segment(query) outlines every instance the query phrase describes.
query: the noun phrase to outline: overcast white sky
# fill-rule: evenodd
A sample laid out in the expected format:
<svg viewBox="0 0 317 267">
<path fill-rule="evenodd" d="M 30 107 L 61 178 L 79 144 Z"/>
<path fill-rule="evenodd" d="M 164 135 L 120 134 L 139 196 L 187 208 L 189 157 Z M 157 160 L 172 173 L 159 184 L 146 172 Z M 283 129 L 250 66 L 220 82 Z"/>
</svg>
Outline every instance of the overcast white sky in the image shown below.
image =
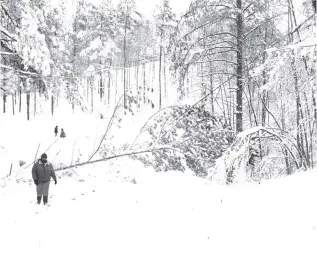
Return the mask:
<svg viewBox="0 0 317 267">
<path fill-rule="evenodd" d="M 164 0 L 135 0 L 138 7 L 138 10 L 143 13 L 146 18 L 151 18 L 153 14 L 153 10 L 155 9 L 157 5 L 162 5 L 163 1 Z M 186 11 L 190 4 L 191 0 L 170 0 L 171 6 L 173 10 L 176 14 L 178 16 Z"/>
</svg>

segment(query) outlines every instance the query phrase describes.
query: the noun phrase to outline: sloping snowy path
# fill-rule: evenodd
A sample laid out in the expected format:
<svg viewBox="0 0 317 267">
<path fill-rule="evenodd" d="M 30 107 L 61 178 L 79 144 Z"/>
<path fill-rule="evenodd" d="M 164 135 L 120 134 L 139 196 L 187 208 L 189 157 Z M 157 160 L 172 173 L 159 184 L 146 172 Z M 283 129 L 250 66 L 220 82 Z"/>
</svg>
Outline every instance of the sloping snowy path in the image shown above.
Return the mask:
<svg viewBox="0 0 317 267">
<path fill-rule="evenodd" d="M 51 206 L 47 208 L 35 206 L 35 188 L 27 183 L 9 182 L 6 187 L 0 189 L 0 240 L 0 266 L 165 266 L 291 266 L 317 266 L 317 208 L 316 179 L 311 171 L 311 177 L 303 177 L 299 174 L 292 177 L 255 184 L 247 184 L 228 187 L 217 185 L 185 184 L 156 182 L 145 184 L 126 184 L 109 182 L 98 178 L 91 178 L 79 183 L 78 179 L 60 179 L 57 186 L 51 185 Z"/>
</svg>

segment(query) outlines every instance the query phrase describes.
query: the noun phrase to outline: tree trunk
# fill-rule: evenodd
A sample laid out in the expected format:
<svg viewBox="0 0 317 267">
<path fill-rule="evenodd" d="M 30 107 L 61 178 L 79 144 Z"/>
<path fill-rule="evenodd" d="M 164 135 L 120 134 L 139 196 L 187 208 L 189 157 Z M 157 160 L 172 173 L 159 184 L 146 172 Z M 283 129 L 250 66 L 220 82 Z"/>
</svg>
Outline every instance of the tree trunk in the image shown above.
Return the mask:
<svg viewBox="0 0 317 267">
<path fill-rule="evenodd" d="M 162 49 L 163 35 L 163 25 L 161 25 L 162 29 L 161 27 L 160 41 L 160 45 L 159 58 L 159 109 L 161 109 L 162 103 L 162 82 L 161 78 L 162 74 L 161 76 L 162 70 L 162 55 L 163 47 Z"/>
<path fill-rule="evenodd" d="M 141 93 L 141 88 L 139 86 L 139 69 L 140 63 L 139 65 L 140 60 L 139 51 L 138 53 L 138 59 L 136 69 L 136 81 L 137 97 L 137 110 L 140 111 Z"/>
<path fill-rule="evenodd" d="M 243 35 L 242 31 L 243 26 L 242 13 L 242 0 L 238 0 L 236 1 L 237 11 L 237 43 L 237 74 L 237 86 L 236 99 L 237 103 L 236 114 L 236 131 L 241 133 L 242 129 L 242 114 L 243 94 L 243 65 L 242 67 L 243 61 L 243 42 L 242 44 L 243 40 L 242 41 Z"/>
<path fill-rule="evenodd" d="M 53 117 L 54 114 L 54 97 L 52 94 L 51 99 L 51 111 Z"/>
<path fill-rule="evenodd" d="M 190 66 L 188 66 L 188 69 L 186 75 L 186 95 L 187 93 L 186 97 L 189 97 L 190 93 L 189 84 L 189 78 Z"/>
<path fill-rule="evenodd" d="M 3 97 L 3 113 L 6 113 L 6 92 L 4 92 Z"/>
<path fill-rule="evenodd" d="M 93 79 L 91 76 L 90 83 L 91 97 L 91 112 L 93 112 L 94 106 L 93 90 Z"/>
<path fill-rule="evenodd" d="M 110 58 L 110 61 L 108 73 L 108 106 L 110 103 L 110 92 L 111 78 L 111 73 L 110 69 L 112 65 L 112 61 Z"/>
<path fill-rule="evenodd" d="M 30 92 L 28 89 L 27 94 L 27 120 L 29 120 L 30 116 Z"/>
<path fill-rule="evenodd" d="M 306 163 L 307 161 L 306 155 L 304 147 L 303 134 L 303 128 L 300 121 L 301 119 L 301 114 L 302 112 L 300 96 L 298 81 L 298 77 L 296 69 L 294 50 L 292 53 L 291 67 L 294 80 L 294 84 L 296 107 L 296 136 L 297 146 L 300 152 L 301 160 L 300 166 L 301 164 L 301 167 L 305 159 L 306 159 Z M 292 12 L 293 4 L 292 5 L 292 0 L 288 0 L 288 24 L 289 32 L 292 28 L 293 30 L 293 19 L 295 19 L 294 13 L 293 13 Z M 293 34 L 292 32 L 289 36 L 289 42 L 293 42 Z M 292 14 L 294 15 L 292 20 Z"/>
<path fill-rule="evenodd" d="M 148 94 L 151 96 L 151 100 L 150 102 L 152 107 L 153 107 L 154 97 L 154 91 L 155 75 L 155 61 L 153 57 L 152 62 L 152 87 L 150 89 L 151 94 Z"/>
<path fill-rule="evenodd" d="M 104 91 L 103 76 L 103 70 L 101 70 L 100 75 L 100 84 L 99 82 L 100 86 L 99 92 L 100 94 L 100 101 L 102 102 L 103 95 Z M 100 61 L 100 64 L 103 64 L 102 63 L 101 59 Z M 101 65 L 101 69 L 102 67 L 102 65 Z"/>
<path fill-rule="evenodd" d="M 117 101 L 116 102 L 117 96 L 117 90 L 118 76 L 118 70 L 116 67 L 116 72 L 115 76 L 116 74 L 115 87 L 115 105 Z"/>
<path fill-rule="evenodd" d="M 162 45 L 160 45 L 159 64 L 159 109 L 161 109 L 162 103 L 162 83 L 161 79 L 162 67 Z"/>
<path fill-rule="evenodd" d="M 126 51 L 127 33 L 127 29 L 128 11 L 128 5 L 127 3 L 125 18 L 124 34 L 123 47 L 124 67 L 123 79 L 124 95 L 124 110 L 128 109 L 127 108 L 126 104 L 127 98 L 126 93 L 127 95 L 127 90 L 126 85 L 127 87 L 126 80 Z"/>
<path fill-rule="evenodd" d="M 203 99 L 206 95 L 206 87 L 204 75 L 204 64 L 202 61 L 200 68 L 201 66 L 201 71 L 200 76 L 201 74 L 201 96 Z M 203 27 L 203 47 L 205 51 L 206 48 L 206 27 Z M 206 99 L 205 99 L 202 104 L 203 107 L 205 107 L 205 105 Z"/>
<path fill-rule="evenodd" d="M 218 105 L 221 110 L 222 110 L 223 114 L 224 119 L 225 118 L 227 117 L 226 114 L 226 109 L 225 100 L 224 93 L 225 89 L 224 86 L 221 86 L 220 89 L 220 95 L 222 107 L 222 109 L 221 109 L 219 103 Z"/>
<path fill-rule="evenodd" d="M 145 72 L 145 68 L 146 66 L 144 62 L 143 67 L 143 101 L 145 106 L 146 102 L 146 83 L 145 76 L 146 78 Z"/>
<path fill-rule="evenodd" d="M 131 62 L 130 65 L 129 63 L 127 67 L 128 73 L 128 78 L 127 76 L 128 80 L 127 79 L 128 82 L 127 87 L 128 91 L 128 93 L 131 88 L 131 69 L 133 66 L 133 65 Z"/>
<path fill-rule="evenodd" d="M 290 175 L 291 174 L 291 170 L 289 160 L 289 155 L 287 149 L 283 149 L 285 162 L 286 169 L 287 175 Z M 285 104 L 283 103 L 281 103 L 281 120 L 282 130 L 285 130 Z M 281 85 L 280 86 L 281 88 Z"/>
<path fill-rule="evenodd" d="M 255 126 L 258 126 L 256 113 L 254 109 L 252 98 L 251 89 L 251 78 L 248 78 L 247 88 L 248 88 L 249 99 L 247 99 L 247 100 L 249 104 L 249 110 L 250 124 L 252 128 L 254 125 L 255 123 Z M 252 122 L 252 117 L 253 115 L 254 123 L 254 124 Z"/>
<path fill-rule="evenodd" d="M 262 97 L 263 101 L 262 106 L 262 126 L 265 126 L 266 124 L 266 115 L 267 111 L 266 110 L 268 98 L 268 92 L 264 91 L 263 92 Z M 264 64 L 266 60 L 267 56 L 266 52 L 268 35 L 268 28 L 267 30 L 268 25 L 269 24 L 265 23 L 264 30 L 264 36 L 263 51 L 262 64 Z M 262 73 L 263 79 L 263 87 L 267 82 L 266 73 L 265 69 Z M 265 14 L 267 18 L 268 10 L 268 4 L 269 3 L 265 2 Z"/>
<path fill-rule="evenodd" d="M 75 97 L 73 93 L 72 100 L 72 110 L 74 114 L 75 112 Z M 77 90 L 76 86 L 77 86 L 74 81 L 73 85 L 75 90 Z"/>
<path fill-rule="evenodd" d="M 306 159 L 308 167 L 310 167 L 310 161 L 309 144 L 307 132 L 307 126 L 305 129 L 305 126 L 302 122 L 301 128 L 302 126 L 302 131 L 303 131 L 302 135 L 304 135 L 305 145 L 305 147 L 303 144 L 303 149 L 304 151 L 306 147 L 306 154 L 305 152 L 306 158 Z M 304 117 L 303 108 L 301 104 L 300 109 L 300 113 L 301 121 L 304 121 Z M 308 123 L 309 125 L 309 122 Z"/>
<path fill-rule="evenodd" d="M 21 113 L 22 98 L 22 89 L 20 85 L 19 87 L 19 112 Z"/>
<path fill-rule="evenodd" d="M 89 90 L 90 84 L 89 86 L 90 81 L 88 77 L 87 80 L 86 84 L 87 88 L 87 91 L 86 89 L 87 96 L 86 94 L 87 100 L 87 106 L 89 103 Z"/>
<path fill-rule="evenodd" d="M 314 119 L 316 123 L 316 127 L 317 125 L 317 106 L 315 94 L 314 89 L 317 85 L 315 80 L 314 83 L 314 87 L 313 89 L 312 87 L 313 103 L 314 115 Z"/>
<path fill-rule="evenodd" d="M 34 87 L 34 118 L 36 115 L 36 91 Z"/>
<path fill-rule="evenodd" d="M 12 94 L 12 107 L 13 115 L 15 115 L 15 111 L 14 106 L 15 106 L 14 101 L 15 97 L 14 99 L 14 94 Z"/>
<path fill-rule="evenodd" d="M 301 113 L 302 111 L 300 97 L 299 93 L 298 78 L 297 73 L 295 67 L 295 63 L 293 59 L 291 64 L 292 66 L 294 80 L 294 84 L 296 99 L 296 118 L 297 142 L 297 146 L 301 152 L 303 158 L 307 154 L 305 153 L 303 137 L 303 128 L 300 121 L 301 119 Z M 304 159 L 302 158 L 301 161 L 303 162 Z"/>
<path fill-rule="evenodd" d="M 164 79 L 164 93 L 166 101 L 168 99 L 167 86 L 167 81 L 166 76 L 167 78 L 166 73 L 166 64 L 165 53 L 163 53 L 164 63 L 163 67 Z"/>
<path fill-rule="evenodd" d="M 213 76 L 212 71 L 213 73 L 212 67 L 212 63 L 210 63 L 210 75 L 209 79 L 210 83 L 210 91 L 211 107 L 211 113 L 213 117 L 214 115 L 214 96 L 213 81 Z M 224 113 L 225 111 L 225 106 L 224 108 Z"/>
</svg>

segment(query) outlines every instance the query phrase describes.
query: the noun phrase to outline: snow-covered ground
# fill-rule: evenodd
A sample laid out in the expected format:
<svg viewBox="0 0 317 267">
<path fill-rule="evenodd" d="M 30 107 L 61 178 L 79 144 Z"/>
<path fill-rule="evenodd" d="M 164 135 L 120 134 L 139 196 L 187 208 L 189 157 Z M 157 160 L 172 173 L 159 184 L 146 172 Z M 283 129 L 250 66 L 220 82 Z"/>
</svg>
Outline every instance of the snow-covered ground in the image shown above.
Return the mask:
<svg viewBox="0 0 317 267">
<path fill-rule="evenodd" d="M 0 236 L 1 266 L 167 266 L 317 266 L 317 196 L 316 191 L 317 185 L 316 172 L 311 171 L 276 180 L 227 187 L 223 185 L 207 184 L 198 179 L 177 173 L 160 174 L 136 180 L 137 184 L 116 182 L 110 176 L 88 177 L 75 176 L 59 178 L 57 186 L 51 184 L 50 207 L 36 206 L 34 184 L 10 182 L 0 190 Z"/>
<path fill-rule="evenodd" d="M 33 161 L 38 144 L 41 144 L 38 155 L 51 144 L 56 141 L 53 130 L 56 124 L 65 129 L 67 137 L 62 140 L 58 138 L 56 143 L 48 150 L 48 159 L 55 163 L 62 162 L 69 164 L 75 147 L 84 153 L 92 153 L 106 124 L 92 117 L 69 117 L 57 114 L 54 118 L 41 116 L 27 123 L 23 117 L 1 117 L 0 142 L 0 266 L 42 266 L 106 266 L 153 267 L 216 266 L 271 267 L 294 266 L 313 267 L 317 266 L 317 170 L 294 174 L 289 177 L 255 183 L 236 184 L 231 186 L 220 185 L 191 175 L 177 172 L 155 173 L 150 169 L 145 168 L 138 162 L 123 158 L 112 161 L 90 165 L 65 172 L 57 172 L 58 182 L 56 186 L 52 183 L 50 189 L 49 207 L 37 206 L 35 188 L 31 180 L 30 166 L 26 168 L 17 166 L 18 160 L 25 160 L 27 165 Z M 6 177 L 11 162 L 15 163 L 11 177 Z M 134 136 L 130 131 L 126 136 Z"/>
</svg>

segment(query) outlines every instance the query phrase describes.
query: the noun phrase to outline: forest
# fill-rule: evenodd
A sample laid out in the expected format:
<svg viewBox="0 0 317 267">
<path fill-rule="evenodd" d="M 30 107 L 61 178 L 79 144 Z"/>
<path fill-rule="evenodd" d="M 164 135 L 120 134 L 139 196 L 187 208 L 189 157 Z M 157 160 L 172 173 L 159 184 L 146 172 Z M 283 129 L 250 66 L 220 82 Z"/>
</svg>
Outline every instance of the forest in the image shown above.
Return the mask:
<svg viewBox="0 0 317 267">
<path fill-rule="evenodd" d="M 180 170 L 191 170 L 195 175 L 229 184 L 237 181 L 269 179 L 303 170 L 313 169 L 317 162 L 317 115 L 316 66 L 317 62 L 316 31 L 316 0 L 192 0 L 181 15 L 172 8 L 171 0 L 158 1 L 150 16 L 143 14 L 137 1 L 133 0 L 55 0 L 1 0 L 1 60 L 0 121 L 9 116 L 12 122 L 18 115 L 28 122 L 34 121 L 42 115 L 53 118 L 58 110 L 71 114 L 86 114 L 103 122 L 103 131 L 95 140 L 97 144 L 92 152 L 77 151 L 71 164 L 59 161 L 55 166 L 57 171 L 127 156 L 159 171 Z M 117 145 L 109 134 L 112 128 L 127 134 L 133 125 L 138 128 L 134 137 Z"/>
</svg>

